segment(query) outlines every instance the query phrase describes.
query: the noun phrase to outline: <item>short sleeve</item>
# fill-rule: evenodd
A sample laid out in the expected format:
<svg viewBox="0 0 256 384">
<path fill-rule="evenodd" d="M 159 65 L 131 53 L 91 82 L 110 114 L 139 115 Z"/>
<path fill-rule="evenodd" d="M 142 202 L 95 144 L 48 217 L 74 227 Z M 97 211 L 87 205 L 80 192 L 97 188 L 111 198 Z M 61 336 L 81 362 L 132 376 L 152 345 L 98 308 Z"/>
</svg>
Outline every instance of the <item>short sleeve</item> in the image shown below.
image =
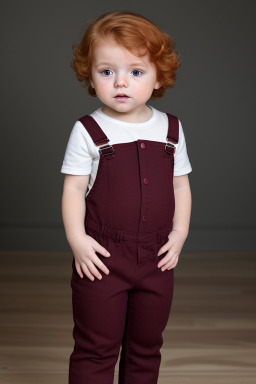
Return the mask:
<svg viewBox="0 0 256 384">
<path fill-rule="evenodd" d="M 76 122 L 71 132 L 66 149 L 62 166 L 61 173 L 76 175 L 87 175 L 91 174 L 92 164 L 92 157 L 90 153 L 86 135 L 86 131 L 80 121 L 76 121 Z"/>
<path fill-rule="evenodd" d="M 187 151 L 186 142 L 184 133 L 182 125 L 179 119 L 179 139 L 174 158 L 174 176 L 178 176 L 187 174 L 191 172 L 192 170 L 191 163 L 190 163 Z"/>
</svg>

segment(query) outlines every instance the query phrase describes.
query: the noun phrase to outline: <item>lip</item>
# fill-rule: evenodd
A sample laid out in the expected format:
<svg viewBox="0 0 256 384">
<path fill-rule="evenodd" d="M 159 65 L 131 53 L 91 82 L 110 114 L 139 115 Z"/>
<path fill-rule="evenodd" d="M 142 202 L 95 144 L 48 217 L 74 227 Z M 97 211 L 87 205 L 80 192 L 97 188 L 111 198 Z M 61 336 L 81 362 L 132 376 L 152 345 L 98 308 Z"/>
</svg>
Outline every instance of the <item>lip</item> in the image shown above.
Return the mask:
<svg viewBox="0 0 256 384">
<path fill-rule="evenodd" d="M 129 98 L 129 96 L 127 94 L 123 93 L 118 93 L 115 97 L 115 98 L 118 97 L 125 97 Z"/>
<path fill-rule="evenodd" d="M 125 103 L 130 97 L 127 95 L 123 93 L 120 93 L 118 94 L 114 97 L 117 102 L 121 103 Z"/>
</svg>

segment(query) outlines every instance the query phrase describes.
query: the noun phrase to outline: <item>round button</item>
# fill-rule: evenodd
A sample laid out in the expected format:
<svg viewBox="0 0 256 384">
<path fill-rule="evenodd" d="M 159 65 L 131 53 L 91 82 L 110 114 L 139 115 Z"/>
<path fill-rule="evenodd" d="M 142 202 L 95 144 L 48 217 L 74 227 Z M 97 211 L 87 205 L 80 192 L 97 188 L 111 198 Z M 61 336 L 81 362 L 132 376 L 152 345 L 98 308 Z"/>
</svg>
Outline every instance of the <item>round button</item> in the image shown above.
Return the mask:
<svg viewBox="0 0 256 384">
<path fill-rule="evenodd" d="M 146 178 L 143 179 L 144 184 L 148 184 L 148 179 Z"/>
<path fill-rule="evenodd" d="M 146 148 L 145 142 L 144 144 L 142 141 L 141 146 L 141 148 L 144 149 Z"/>
<path fill-rule="evenodd" d="M 143 216 L 142 220 L 143 218 L 143 221 L 147 221 L 147 216 Z"/>
</svg>

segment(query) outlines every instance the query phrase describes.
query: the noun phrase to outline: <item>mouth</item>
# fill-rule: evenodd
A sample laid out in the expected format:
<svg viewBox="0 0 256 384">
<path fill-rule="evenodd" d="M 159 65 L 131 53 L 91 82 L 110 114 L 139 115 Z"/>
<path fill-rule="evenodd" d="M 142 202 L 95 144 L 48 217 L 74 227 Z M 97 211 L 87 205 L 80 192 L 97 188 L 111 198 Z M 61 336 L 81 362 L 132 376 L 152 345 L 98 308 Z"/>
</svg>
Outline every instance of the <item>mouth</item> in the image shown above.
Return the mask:
<svg viewBox="0 0 256 384">
<path fill-rule="evenodd" d="M 119 93 L 114 97 L 117 98 L 129 98 L 129 96 L 123 93 Z"/>
</svg>

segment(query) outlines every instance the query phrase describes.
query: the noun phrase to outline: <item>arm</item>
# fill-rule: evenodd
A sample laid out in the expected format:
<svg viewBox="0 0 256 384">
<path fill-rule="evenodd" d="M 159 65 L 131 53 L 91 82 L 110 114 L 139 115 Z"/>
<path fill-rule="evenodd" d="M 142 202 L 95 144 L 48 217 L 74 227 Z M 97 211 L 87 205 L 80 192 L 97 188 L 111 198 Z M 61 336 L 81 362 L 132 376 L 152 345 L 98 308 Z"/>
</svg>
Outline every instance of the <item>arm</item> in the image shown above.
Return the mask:
<svg viewBox="0 0 256 384">
<path fill-rule="evenodd" d="M 62 216 L 66 234 L 67 239 L 71 247 L 76 240 L 76 238 L 84 234 L 85 234 L 84 222 L 86 206 L 85 201 L 85 196 L 89 179 L 89 175 L 81 176 L 65 175 L 64 183 L 63 187 L 62 206 Z"/>
<path fill-rule="evenodd" d="M 108 274 L 109 270 L 105 265 L 98 257 L 95 252 L 99 252 L 104 256 L 110 256 L 106 249 L 99 244 L 94 238 L 86 234 L 84 223 L 86 208 L 85 196 L 90 175 L 76 176 L 78 175 L 65 175 L 62 200 L 62 215 L 66 236 L 75 257 L 75 263 L 77 271 L 81 278 L 83 278 L 83 272 L 92 280 L 94 280 L 94 276 L 101 280 L 101 275 L 95 266 L 99 267 L 104 273 Z"/>
<path fill-rule="evenodd" d="M 173 227 L 172 231 L 178 231 L 183 235 L 186 240 L 187 235 L 188 236 L 190 220 L 192 204 L 192 199 L 189 181 L 188 174 L 180 176 L 174 176 L 173 180 L 175 200 L 175 211 L 173 221 Z"/>
<path fill-rule="evenodd" d="M 166 269 L 172 269 L 177 265 L 179 256 L 185 241 L 188 235 L 189 231 L 190 217 L 191 215 L 192 199 L 188 175 L 179 176 L 174 176 L 173 180 L 175 200 L 175 211 L 173 221 L 173 227 L 171 232 L 168 237 L 169 241 L 161 247 L 158 253 L 158 257 L 165 252 L 168 251 L 165 257 L 159 262 L 158 266 L 159 268 L 163 266 L 162 271 Z"/>
</svg>

